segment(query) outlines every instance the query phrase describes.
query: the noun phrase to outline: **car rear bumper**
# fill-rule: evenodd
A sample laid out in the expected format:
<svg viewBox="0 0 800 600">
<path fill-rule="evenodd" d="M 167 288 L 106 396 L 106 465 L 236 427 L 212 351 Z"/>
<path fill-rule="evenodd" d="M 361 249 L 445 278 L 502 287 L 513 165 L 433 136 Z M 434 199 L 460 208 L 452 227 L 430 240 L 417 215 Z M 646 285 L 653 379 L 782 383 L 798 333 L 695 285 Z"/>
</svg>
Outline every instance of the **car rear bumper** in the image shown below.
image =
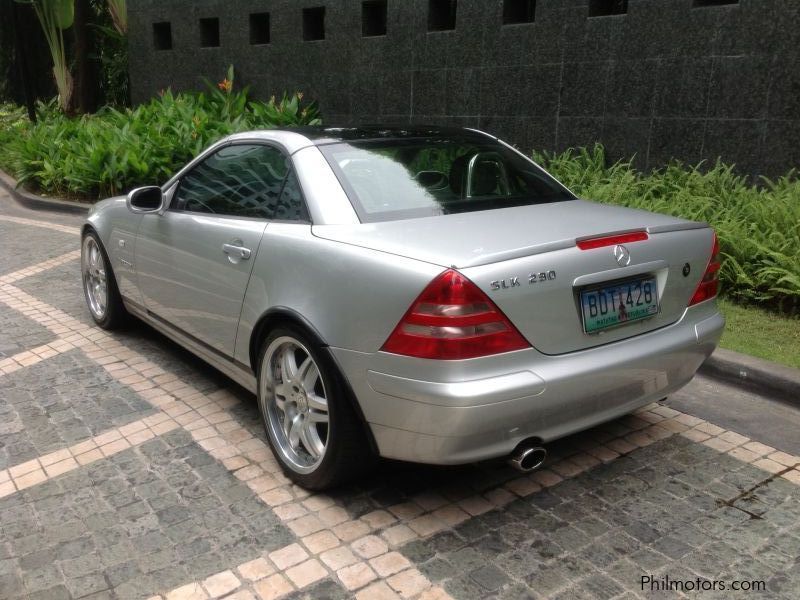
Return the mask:
<svg viewBox="0 0 800 600">
<path fill-rule="evenodd" d="M 703 361 L 714 351 L 725 323 L 712 301 L 689 308 L 678 322 L 662 329 L 614 343 L 564 355 L 550 356 L 529 349 L 491 357 L 458 361 L 435 361 L 409 358 L 380 352 L 371 354 L 331 348 L 332 353 L 348 379 L 374 435 L 380 454 L 387 458 L 436 464 L 459 464 L 507 455 L 524 439 L 534 437 L 545 443 L 612 419 L 672 393 L 689 382 Z"/>
</svg>

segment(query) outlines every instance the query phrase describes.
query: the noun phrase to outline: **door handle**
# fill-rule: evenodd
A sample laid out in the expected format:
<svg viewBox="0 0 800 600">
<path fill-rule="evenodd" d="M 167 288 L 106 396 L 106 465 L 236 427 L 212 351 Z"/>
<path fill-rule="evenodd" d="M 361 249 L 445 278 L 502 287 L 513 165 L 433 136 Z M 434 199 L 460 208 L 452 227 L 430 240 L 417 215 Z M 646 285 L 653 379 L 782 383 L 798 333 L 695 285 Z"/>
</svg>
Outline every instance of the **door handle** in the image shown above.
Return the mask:
<svg viewBox="0 0 800 600">
<path fill-rule="evenodd" d="M 251 255 L 251 250 L 243 246 L 228 243 L 222 245 L 222 251 L 230 256 L 234 256 L 243 260 L 249 259 Z"/>
</svg>

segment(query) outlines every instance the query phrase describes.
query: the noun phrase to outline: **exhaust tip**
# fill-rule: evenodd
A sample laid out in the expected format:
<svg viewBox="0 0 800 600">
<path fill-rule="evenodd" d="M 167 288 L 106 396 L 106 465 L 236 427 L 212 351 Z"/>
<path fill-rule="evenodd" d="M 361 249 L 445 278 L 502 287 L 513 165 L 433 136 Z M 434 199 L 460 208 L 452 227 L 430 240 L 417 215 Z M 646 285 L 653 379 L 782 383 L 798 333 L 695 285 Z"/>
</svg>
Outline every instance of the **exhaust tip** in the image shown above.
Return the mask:
<svg viewBox="0 0 800 600">
<path fill-rule="evenodd" d="M 538 446 L 521 446 L 514 451 L 508 461 L 510 465 L 519 471 L 524 472 L 530 472 L 535 470 L 542 466 L 547 457 L 547 451 L 544 447 Z"/>
</svg>

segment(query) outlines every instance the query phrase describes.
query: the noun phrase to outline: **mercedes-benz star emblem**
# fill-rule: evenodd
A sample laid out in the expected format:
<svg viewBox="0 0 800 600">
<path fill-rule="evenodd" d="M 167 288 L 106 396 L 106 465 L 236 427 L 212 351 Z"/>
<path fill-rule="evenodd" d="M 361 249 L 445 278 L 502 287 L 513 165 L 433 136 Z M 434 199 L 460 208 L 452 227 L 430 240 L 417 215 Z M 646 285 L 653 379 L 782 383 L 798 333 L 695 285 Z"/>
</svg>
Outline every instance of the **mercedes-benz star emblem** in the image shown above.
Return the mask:
<svg viewBox="0 0 800 600">
<path fill-rule="evenodd" d="M 616 245 L 614 248 L 614 256 L 619 266 L 622 267 L 628 266 L 630 264 L 631 260 L 630 254 L 627 248 L 623 245 Z"/>
</svg>

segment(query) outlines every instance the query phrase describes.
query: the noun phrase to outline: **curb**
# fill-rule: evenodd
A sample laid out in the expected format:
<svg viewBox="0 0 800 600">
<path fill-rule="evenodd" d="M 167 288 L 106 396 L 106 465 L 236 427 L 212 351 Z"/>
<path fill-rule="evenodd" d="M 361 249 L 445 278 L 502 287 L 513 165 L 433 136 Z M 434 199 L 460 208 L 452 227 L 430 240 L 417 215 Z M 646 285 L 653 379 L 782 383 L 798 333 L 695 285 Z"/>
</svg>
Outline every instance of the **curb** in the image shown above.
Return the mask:
<svg viewBox="0 0 800 600">
<path fill-rule="evenodd" d="M 711 356 L 704 362 L 699 371 L 703 375 L 740 385 L 760 394 L 800 407 L 800 370 L 729 350 L 717 348 Z"/>
<path fill-rule="evenodd" d="M 46 210 L 79 215 L 85 215 L 88 211 L 90 206 L 68 201 L 42 197 L 18 188 L 16 180 L 0 169 L 0 187 L 5 189 L 15 201 L 29 209 L 36 210 Z"/>
</svg>

